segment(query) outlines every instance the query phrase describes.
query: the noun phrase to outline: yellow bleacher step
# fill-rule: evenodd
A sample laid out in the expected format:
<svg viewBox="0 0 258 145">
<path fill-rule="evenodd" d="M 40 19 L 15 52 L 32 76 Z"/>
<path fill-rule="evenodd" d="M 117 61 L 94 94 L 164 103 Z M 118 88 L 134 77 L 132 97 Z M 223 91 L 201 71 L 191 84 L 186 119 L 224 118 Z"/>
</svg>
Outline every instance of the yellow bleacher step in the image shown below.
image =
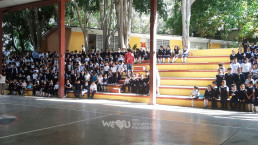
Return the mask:
<svg viewBox="0 0 258 145">
<path fill-rule="evenodd" d="M 157 65 L 157 68 L 160 70 L 217 70 L 218 68 L 218 63 L 175 63 L 171 64 L 161 64 Z M 228 63 L 224 63 L 224 67 L 227 68 L 231 65 Z"/>
<path fill-rule="evenodd" d="M 193 86 L 160 86 L 159 90 L 161 95 L 171 95 L 186 96 L 190 96 L 190 95 L 193 90 Z M 206 87 L 199 87 L 199 90 L 201 94 L 204 94 L 206 89 Z"/>
<path fill-rule="evenodd" d="M 213 49 L 197 50 L 190 50 L 189 54 L 191 55 L 189 56 L 214 56 L 227 55 L 229 56 L 232 52 L 233 49 L 235 49 L 237 51 L 238 48 L 225 48 L 226 49 L 220 48 L 222 49 Z"/>
<path fill-rule="evenodd" d="M 160 83 L 161 85 L 170 86 L 176 85 L 181 86 L 195 86 L 206 87 L 210 84 L 213 83 L 211 82 L 216 80 L 213 78 L 181 78 L 175 77 L 177 78 L 173 77 L 169 78 L 164 77 L 166 78 L 161 78 Z"/>
<path fill-rule="evenodd" d="M 215 77 L 218 73 L 218 71 L 216 70 L 161 70 L 159 71 L 160 77 L 183 77 L 200 78 L 215 78 Z"/>
<path fill-rule="evenodd" d="M 229 62 L 230 60 L 230 59 L 229 55 L 224 55 L 222 56 L 192 56 L 188 57 L 187 62 L 188 63 L 197 63 L 208 62 L 212 63 L 213 62 L 219 63 L 220 62 Z M 182 63 L 182 62 L 181 58 L 179 58 L 174 62 L 177 63 Z M 168 63 L 168 59 L 165 59 L 165 63 Z M 170 58 L 170 63 L 171 63 L 173 58 Z M 158 62 L 157 63 L 158 65 Z"/>
</svg>

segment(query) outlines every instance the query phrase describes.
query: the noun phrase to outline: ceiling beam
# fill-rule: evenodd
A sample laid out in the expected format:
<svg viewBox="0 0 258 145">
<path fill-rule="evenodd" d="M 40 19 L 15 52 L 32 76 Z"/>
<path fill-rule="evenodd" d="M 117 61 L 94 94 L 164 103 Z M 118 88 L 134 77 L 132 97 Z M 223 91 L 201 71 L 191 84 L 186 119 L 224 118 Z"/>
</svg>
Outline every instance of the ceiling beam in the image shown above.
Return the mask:
<svg viewBox="0 0 258 145">
<path fill-rule="evenodd" d="M 9 7 L 5 8 L 1 8 L 0 11 L 2 11 L 4 13 L 16 11 L 21 10 L 23 10 L 28 8 L 41 7 L 50 5 L 57 4 L 59 0 L 41 0 L 43 1 L 39 1 L 25 4 L 14 6 Z M 69 0 L 64 0 L 67 1 L 71 1 Z"/>
</svg>

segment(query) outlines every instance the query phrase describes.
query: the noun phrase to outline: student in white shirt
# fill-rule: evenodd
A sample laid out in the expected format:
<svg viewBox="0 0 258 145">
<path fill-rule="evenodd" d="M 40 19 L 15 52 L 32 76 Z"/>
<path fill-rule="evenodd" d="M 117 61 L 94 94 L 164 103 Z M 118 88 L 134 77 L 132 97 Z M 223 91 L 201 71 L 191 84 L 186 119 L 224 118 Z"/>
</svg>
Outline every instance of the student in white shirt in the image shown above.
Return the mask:
<svg viewBox="0 0 258 145">
<path fill-rule="evenodd" d="M 252 68 L 251 65 L 251 63 L 250 63 L 248 58 L 246 58 L 244 62 L 244 63 L 241 64 L 242 72 L 245 76 L 246 79 L 247 77 L 250 73 Z"/>
<path fill-rule="evenodd" d="M 241 67 L 239 63 L 237 62 L 237 58 L 235 58 L 234 60 L 233 58 L 233 61 L 230 65 L 231 70 L 232 68 L 232 74 L 237 74 L 237 69 Z"/>
<path fill-rule="evenodd" d="M 102 74 L 99 74 L 98 78 L 97 76 L 97 89 L 100 91 L 104 90 L 102 88 L 103 83 L 103 79 Z"/>
<path fill-rule="evenodd" d="M 89 82 L 91 78 L 91 76 L 87 70 L 85 77 L 84 75 L 85 78 L 86 79 L 84 80 Z"/>
<path fill-rule="evenodd" d="M 253 80 L 251 75 L 248 75 L 246 80 L 245 81 L 245 85 L 247 86 L 249 82 L 252 82 L 254 85 L 254 80 Z"/>
<path fill-rule="evenodd" d="M 112 83 L 115 84 L 116 80 L 116 76 L 117 68 L 113 62 L 113 66 L 111 67 L 112 77 Z"/>
<path fill-rule="evenodd" d="M 107 62 L 104 67 L 105 74 L 108 74 L 109 68 L 109 66 Z"/>
<path fill-rule="evenodd" d="M 88 92 L 88 97 L 89 99 L 93 99 L 94 95 L 97 91 L 97 86 L 94 81 L 93 83 L 92 81 L 92 85 L 91 83 L 90 88 Z M 92 94 L 90 97 L 90 92 Z"/>
<path fill-rule="evenodd" d="M 192 106 L 194 106 L 194 99 L 198 99 L 200 95 L 200 94 L 199 90 L 197 86 L 194 86 L 193 90 L 190 96 L 191 96 L 192 102 Z"/>
</svg>

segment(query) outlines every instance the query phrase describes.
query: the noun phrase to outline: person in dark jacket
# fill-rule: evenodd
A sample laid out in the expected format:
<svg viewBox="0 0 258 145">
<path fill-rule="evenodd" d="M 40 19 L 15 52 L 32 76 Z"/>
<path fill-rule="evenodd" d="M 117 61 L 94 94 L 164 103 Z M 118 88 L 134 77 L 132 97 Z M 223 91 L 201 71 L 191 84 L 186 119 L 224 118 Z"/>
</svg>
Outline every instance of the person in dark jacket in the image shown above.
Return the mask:
<svg viewBox="0 0 258 145">
<path fill-rule="evenodd" d="M 204 108 L 207 108 L 208 106 L 208 102 L 209 100 L 212 96 L 212 91 L 211 87 L 212 89 L 211 85 L 208 85 L 206 92 L 205 90 L 204 99 Z"/>
<path fill-rule="evenodd" d="M 239 97 L 238 108 L 240 112 L 241 110 L 241 106 L 243 106 L 243 111 L 247 110 L 244 108 L 246 108 L 247 98 L 246 94 L 247 92 L 245 88 L 245 86 L 246 85 L 242 84 L 240 86 L 239 94 L 238 99 Z"/>
<path fill-rule="evenodd" d="M 245 77 L 243 73 L 242 72 L 241 68 L 238 68 L 237 71 L 239 73 L 235 74 L 234 75 L 234 81 L 236 85 L 238 90 L 240 90 L 240 85 L 245 83 Z"/>
<path fill-rule="evenodd" d="M 77 80 L 74 86 L 74 92 L 75 98 L 80 98 L 80 95 L 82 90 L 80 80 Z"/>
<path fill-rule="evenodd" d="M 237 106 L 239 93 L 237 89 L 236 90 L 236 85 L 232 85 L 232 88 L 230 92 L 231 99 L 230 100 L 230 106 L 232 110 L 236 110 Z"/>
</svg>

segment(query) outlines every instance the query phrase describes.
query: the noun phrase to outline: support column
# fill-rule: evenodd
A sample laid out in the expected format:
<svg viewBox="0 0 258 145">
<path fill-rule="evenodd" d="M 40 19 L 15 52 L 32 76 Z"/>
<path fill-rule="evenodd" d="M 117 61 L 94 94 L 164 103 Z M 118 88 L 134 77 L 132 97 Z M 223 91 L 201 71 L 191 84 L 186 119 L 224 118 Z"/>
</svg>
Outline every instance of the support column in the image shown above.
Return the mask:
<svg viewBox="0 0 258 145">
<path fill-rule="evenodd" d="M 59 8 L 59 75 L 59 97 L 62 98 L 64 97 L 64 93 L 65 79 L 65 0 L 59 0 L 59 4 L 58 2 Z"/>
<path fill-rule="evenodd" d="M 156 32 L 157 14 L 157 0 L 150 0 L 151 2 L 151 9 L 150 26 L 150 89 L 149 104 L 151 105 L 155 105 L 156 103 L 156 77 L 157 79 L 156 72 L 156 38 Z"/>
<path fill-rule="evenodd" d="M 2 26 L 3 18 L 3 13 L 4 12 L 0 11 L 0 74 L 2 74 L 2 63 L 3 55 L 2 51 L 3 47 L 3 40 L 2 42 L 3 34 L 3 30 Z"/>
</svg>

